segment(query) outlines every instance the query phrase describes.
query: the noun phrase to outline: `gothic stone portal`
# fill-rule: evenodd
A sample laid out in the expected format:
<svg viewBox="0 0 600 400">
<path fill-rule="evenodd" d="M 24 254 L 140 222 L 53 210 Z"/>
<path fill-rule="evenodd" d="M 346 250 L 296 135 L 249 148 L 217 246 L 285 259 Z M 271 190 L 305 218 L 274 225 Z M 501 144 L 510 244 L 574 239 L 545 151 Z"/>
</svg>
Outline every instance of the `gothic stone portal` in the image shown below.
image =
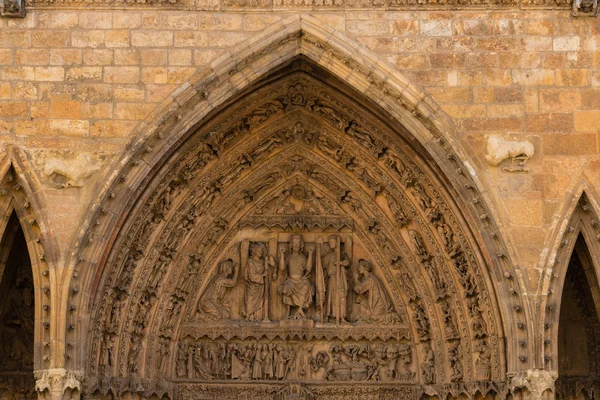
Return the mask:
<svg viewBox="0 0 600 400">
<path fill-rule="evenodd" d="M 189 134 L 187 140 L 163 163 L 118 234 L 104 268 L 93 305 L 91 334 L 88 340 L 86 393 L 104 398 L 130 391 L 144 397 L 156 396 L 182 399 L 225 398 L 331 399 L 336 398 L 419 398 L 423 393 L 492 395 L 505 391 L 504 337 L 495 297 L 486 284 L 486 266 L 459 207 L 439 178 L 442 174 L 402 127 L 384 124 L 384 114 L 361 100 L 361 96 L 313 65 L 299 59 L 267 77 Z"/>
</svg>

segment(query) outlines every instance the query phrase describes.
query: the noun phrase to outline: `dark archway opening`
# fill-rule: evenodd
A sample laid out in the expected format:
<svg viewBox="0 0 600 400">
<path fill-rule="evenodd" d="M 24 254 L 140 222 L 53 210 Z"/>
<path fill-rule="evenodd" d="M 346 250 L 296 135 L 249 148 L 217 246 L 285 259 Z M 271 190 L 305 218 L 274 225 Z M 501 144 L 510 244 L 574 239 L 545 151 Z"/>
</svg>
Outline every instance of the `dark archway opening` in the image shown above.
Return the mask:
<svg viewBox="0 0 600 400">
<path fill-rule="evenodd" d="M 570 260 L 563 289 L 559 323 L 558 352 L 558 366 L 559 378 L 557 382 L 558 397 L 562 399 L 597 399 L 599 394 L 598 387 L 600 380 L 600 324 L 597 307 L 600 299 L 600 292 L 588 249 L 582 236 L 579 236 Z"/>
<path fill-rule="evenodd" d="M 34 341 L 34 288 L 31 262 L 28 251 L 26 240 L 17 215 L 13 213 L 0 243 L 0 394 L 7 392 L 14 395 L 18 392 L 21 396 L 32 397 L 34 384 L 33 371 Z"/>
</svg>

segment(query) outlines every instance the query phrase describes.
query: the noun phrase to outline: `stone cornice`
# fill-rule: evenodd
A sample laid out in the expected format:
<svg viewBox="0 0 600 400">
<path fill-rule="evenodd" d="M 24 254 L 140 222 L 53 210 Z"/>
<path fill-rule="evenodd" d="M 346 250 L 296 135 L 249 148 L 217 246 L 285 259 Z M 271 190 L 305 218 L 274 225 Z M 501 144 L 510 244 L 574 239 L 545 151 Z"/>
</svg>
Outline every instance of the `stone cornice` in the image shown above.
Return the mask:
<svg viewBox="0 0 600 400">
<path fill-rule="evenodd" d="M 571 8 L 571 2 L 567 0 L 299 0 L 222 0 L 216 1 L 201 0 L 194 4 L 189 0 L 27 0 L 26 4 L 28 9 L 101 9 L 115 9 L 119 10 L 134 9 L 142 10 L 147 9 L 183 10 L 194 11 L 300 11 L 304 12 L 327 11 L 426 11 L 499 10 L 497 11 L 540 9 L 555 9 L 566 10 Z"/>
</svg>

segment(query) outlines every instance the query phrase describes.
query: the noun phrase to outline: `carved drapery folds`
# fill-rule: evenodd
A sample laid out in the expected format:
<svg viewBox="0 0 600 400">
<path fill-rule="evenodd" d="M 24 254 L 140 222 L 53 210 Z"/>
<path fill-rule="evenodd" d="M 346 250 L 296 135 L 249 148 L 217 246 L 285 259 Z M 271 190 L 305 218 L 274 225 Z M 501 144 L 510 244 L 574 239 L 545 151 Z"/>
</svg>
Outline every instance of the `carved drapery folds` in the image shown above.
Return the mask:
<svg viewBox="0 0 600 400">
<path fill-rule="evenodd" d="M 308 398 L 326 398 L 350 383 L 367 385 L 366 391 L 420 394 L 425 386 L 443 393 L 443 384 L 503 380 L 502 330 L 484 276 L 485 267 L 472 243 L 470 232 L 449 195 L 421 157 L 373 113 L 336 88 L 340 84 L 327 75 L 317 79 L 305 62 L 296 62 L 286 76 L 276 76 L 198 129 L 157 175 L 114 243 L 96 297 L 88 346 L 88 392 L 112 393 L 135 392 L 145 396 L 194 397 L 193 393 L 243 393 L 260 398 L 267 383 L 272 396 L 298 391 Z M 330 392 L 310 386 L 314 382 L 330 382 Z M 237 388 L 222 386 L 235 382 Z"/>
</svg>

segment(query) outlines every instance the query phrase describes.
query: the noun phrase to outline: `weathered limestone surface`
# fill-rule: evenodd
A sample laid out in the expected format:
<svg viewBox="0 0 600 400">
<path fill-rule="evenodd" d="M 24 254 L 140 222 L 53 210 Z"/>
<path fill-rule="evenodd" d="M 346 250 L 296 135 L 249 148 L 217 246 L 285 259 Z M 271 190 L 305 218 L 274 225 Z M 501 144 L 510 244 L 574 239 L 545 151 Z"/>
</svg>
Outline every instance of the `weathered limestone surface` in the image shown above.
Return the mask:
<svg viewBox="0 0 600 400">
<path fill-rule="evenodd" d="M 279 356 L 278 340 L 296 345 L 295 357 L 313 358 L 314 376 L 293 376 L 307 386 L 279 386 L 281 399 L 298 390 L 305 398 L 335 396 L 322 388 L 344 375 L 332 367 L 334 358 L 366 368 L 369 349 L 389 345 L 389 338 L 372 338 L 363 332 L 372 324 L 385 336 L 389 320 L 398 324 L 389 358 L 381 356 L 381 365 L 397 360 L 396 368 L 381 369 L 380 392 L 406 396 L 490 393 L 536 399 L 553 398 L 558 369 L 558 311 L 566 273 L 577 237 L 582 233 L 594 259 L 599 259 L 597 214 L 600 210 L 600 21 L 583 3 L 576 18 L 567 2 L 419 3 L 388 1 L 199 1 L 58 3 L 35 0 L 28 5 L 26 18 L 0 18 L 0 136 L 3 224 L 16 209 L 29 247 L 36 298 L 34 367 L 42 395 L 51 397 L 132 393 L 141 397 L 200 398 L 199 385 L 215 379 L 215 371 L 190 372 L 195 361 L 178 361 L 177 352 L 200 353 L 204 346 L 248 348 Z M 331 234 L 347 252 L 346 298 L 328 297 L 326 276 L 321 289 L 332 320 L 345 318 L 338 303 L 346 302 L 349 328 L 315 328 L 293 322 L 243 339 L 198 332 L 197 322 L 210 320 L 216 330 L 245 332 L 239 321 L 260 324 L 267 306 L 274 323 L 304 311 L 313 323 L 318 322 L 316 264 Z M 266 206 L 276 189 L 303 194 L 286 205 L 297 216 L 336 216 L 338 225 L 318 221 L 309 228 L 275 207 L 258 213 L 258 206 Z M 286 260 L 293 248 L 289 230 L 302 236 L 304 256 L 313 262 L 310 280 L 285 282 L 297 265 Z M 281 272 L 264 301 L 264 283 L 247 275 L 253 247 L 260 264 Z M 265 373 L 234 378 L 228 367 L 232 398 L 266 377 Z M 315 183 L 305 165 L 318 166 L 327 160 L 332 183 Z M 204 198 L 210 217 L 178 208 Z M 296 55 L 299 65 L 294 80 L 277 71 Z M 419 179 L 410 180 L 393 163 L 393 150 Z M 233 147 L 210 138 L 236 131 Z M 323 338 L 344 341 L 347 351 L 325 347 Z M 180 288 L 186 272 L 196 271 L 195 286 Z M 293 329 L 308 330 L 313 336 L 298 340 L 286 335 Z M 376 303 L 356 306 L 355 299 L 379 293 Z M 333 207 L 301 205 L 307 199 L 331 201 Z M 198 169 L 182 180 L 184 163 L 196 163 Z M 237 303 L 223 308 L 224 293 L 230 289 Z M 197 160 L 185 152 L 199 143 L 210 144 L 210 150 L 195 148 Z M 116 281 L 130 262 L 132 281 Z M 217 294 L 208 288 L 220 272 L 221 285 Z M 402 383 L 403 393 L 385 387 L 388 382 Z M 402 278 L 403 269 L 419 271 L 417 277 Z M 146 313 L 155 322 L 151 330 L 140 317 Z M 203 395 L 214 396 L 222 387 L 208 387 Z M 459 267 L 466 264 L 474 277 L 467 279 Z M 307 157 L 295 165 L 284 164 L 296 156 Z M 478 312 L 471 299 L 484 299 Z M 437 203 L 446 219 L 435 217 Z M 420 292 L 411 297 L 410 281 Z M 199 258 L 202 248 L 211 262 Z M 156 353 L 171 361 L 162 365 Z M 188 227 L 180 218 L 191 214 Z"/>
</svg>

